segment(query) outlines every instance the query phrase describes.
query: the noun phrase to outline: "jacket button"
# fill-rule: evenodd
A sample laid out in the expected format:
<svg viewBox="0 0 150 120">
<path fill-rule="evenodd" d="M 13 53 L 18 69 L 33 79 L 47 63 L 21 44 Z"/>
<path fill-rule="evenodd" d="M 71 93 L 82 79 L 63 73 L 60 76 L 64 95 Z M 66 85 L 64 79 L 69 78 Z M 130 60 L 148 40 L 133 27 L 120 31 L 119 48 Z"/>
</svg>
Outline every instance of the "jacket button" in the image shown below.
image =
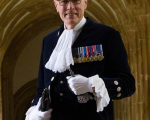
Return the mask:
<svg viewBox="0 0 150 120">
<path fill-rule="evenodd" d="M 119 93 L 121 91 L 121 87 L 118 87 L 117 90 Z"/>
<path fill-rule="evenodd" d="M 114 84 L 117 85 L 119 84 L 118 81 L 114 81 Z"/>
<path fill-rule="evenodd" d="M 60 96 L 63 96 L 63 93 L 60 93 Z"/>
<path fill-rule="evenodd" d="M 52 82 L 54 79 L 54 77 L 52 77 L 51 80 Z"/>
<path fill-rule="evenodd" d="M 121 93 L 120 93 L 117 95 L 118 99 L 121 95 Z"/>
<path fill-rule="evenodd" d="M 63 84 L 63 81 L 60 81 L 61 84 Z"/>
</svg>

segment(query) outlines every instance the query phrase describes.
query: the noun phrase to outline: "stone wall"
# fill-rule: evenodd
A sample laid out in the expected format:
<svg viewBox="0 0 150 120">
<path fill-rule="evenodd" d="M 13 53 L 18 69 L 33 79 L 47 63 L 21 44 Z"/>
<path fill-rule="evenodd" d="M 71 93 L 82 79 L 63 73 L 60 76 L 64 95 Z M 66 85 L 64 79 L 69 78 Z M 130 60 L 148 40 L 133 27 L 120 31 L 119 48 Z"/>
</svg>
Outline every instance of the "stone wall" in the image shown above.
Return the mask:
<svg viewBox="0 0 150 120">
<path fill-rule="evenodd" d="M 88 0 L 88 7 L 84 15 L 91 17 L 95 22 L 99 22 L 110 26 L 114 28 L 120 32 L 128 54 L 129 62 L 132 72 L 136 80 L 136 90 L 135 94 L 131 97 L 120 100 L 115 101 L 114 107 L 115 115 L 115 120 L 150 120 L 150 103 L 149 105 L 150 97 L 150 87 L 149 89 L 150 83 L 150 23 L 150 0 Z M 22 92 L 16 92 L 23 89 L 27 82 L 24 82 L 21 86 L 16 80 L 21 78 L 17 77 L 16 73 L 20 73 L 14 70 L 19 70 L 17 66 L 20 56 L 23 55 L 23 52 L 27 47 L 38 35 L 42 33 L 46 33 L 46 31 L 50 31 L 54 28 L 61 25 L 62 21 L 60 20 L 59 16 L 54 7 L 52 0 L 0 0 L 0 82 L 0 120 L 14 120 L 15 116 L 14 111 L 20 107 L 14 108 L 16 98 L 15 93 L 19 96 L 18 94 Z M 14 83 L 20 85 L 19 88 L 13 88 Z M 29 81 L 33 80 L 31 73 Z M 22 77 L 25 77 L 25 73 Z M 29 86 L 31 84 L 27 84 Z"/>
</svg>

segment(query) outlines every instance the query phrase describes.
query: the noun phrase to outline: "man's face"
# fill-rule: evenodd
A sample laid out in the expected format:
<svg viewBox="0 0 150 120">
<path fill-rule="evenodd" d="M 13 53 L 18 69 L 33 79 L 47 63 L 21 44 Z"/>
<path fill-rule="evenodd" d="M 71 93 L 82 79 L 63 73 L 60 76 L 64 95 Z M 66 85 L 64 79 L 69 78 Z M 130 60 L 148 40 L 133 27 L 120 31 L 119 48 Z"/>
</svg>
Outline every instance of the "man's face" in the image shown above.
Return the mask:
<svg viewBox="0 0 150 120">
<path fill-rule="evenodd" d="M 59 12 L 59 14 L 64 23 L 65 23 L 66 27 L 68 26 L 72 26 L 74 27 L 76 25 L 80 22 L 84 15 L 84 10 L 86 9 L 87 5 L 87 0 L 81 0 L 81 3 L 79 4 L 74 5 L 70 0 L 69 2 L 66 6 L 62 5 L 59 4 L 59 1 L 54 1 L 54 2 L 57 12 Z"/>
</svg>

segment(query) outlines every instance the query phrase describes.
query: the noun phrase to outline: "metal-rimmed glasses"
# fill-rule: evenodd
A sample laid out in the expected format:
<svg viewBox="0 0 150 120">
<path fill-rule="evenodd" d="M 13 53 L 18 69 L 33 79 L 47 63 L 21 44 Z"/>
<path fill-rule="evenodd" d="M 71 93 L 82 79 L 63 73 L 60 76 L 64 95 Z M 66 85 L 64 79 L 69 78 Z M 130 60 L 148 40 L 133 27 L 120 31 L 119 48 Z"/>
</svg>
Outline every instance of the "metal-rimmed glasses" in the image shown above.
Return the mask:
<svg viewBox="0 0 150 120">
<path fill-rule="evenodd" d="M 81 3 L 81 0 L 56 0 L 60 2 L 58 3 L 62 6 L 67 6 L 70 1 L 74 4 L 72 5 L 76 5 Z"/>
</svg>

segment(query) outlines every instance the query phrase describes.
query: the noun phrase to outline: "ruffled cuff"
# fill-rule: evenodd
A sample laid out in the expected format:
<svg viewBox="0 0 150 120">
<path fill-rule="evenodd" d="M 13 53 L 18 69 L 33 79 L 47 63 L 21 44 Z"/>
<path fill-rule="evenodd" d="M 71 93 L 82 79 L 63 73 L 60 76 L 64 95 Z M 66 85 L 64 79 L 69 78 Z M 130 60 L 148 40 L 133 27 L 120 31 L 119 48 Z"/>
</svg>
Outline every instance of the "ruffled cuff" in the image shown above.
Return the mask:
<svg viewBox="0 0 150 120">
<path fill-rule="evenodd" d="M 90 82 L 92 85 L 92 87 L 95 87 L 95 92 L 97 107 L 97 112 L 103 111 L 104 107 L 106 107 L 109 103 L 110 100 L 107 89 L 106 89 L 104 81 L 100 78 L 99 77 L 98 75 L 94 75 L 96 76 L 89 77 Z"/>
<path fill-rule="evenodd" d="M 29 115 L 33 110 L 36 106 L 31 106 L 33 107 L 30 107 L 27 111 L 25 115 Z"/>
<path fill-rule="evenodd" d="M 25 120 L 29 120 L 29 115 L 33 110 L 36 106 L 31 106 L 33 107 L 30 107 L 27 111 L 25 115 L 26 115 L 26 116 Z"/>
</svg>

